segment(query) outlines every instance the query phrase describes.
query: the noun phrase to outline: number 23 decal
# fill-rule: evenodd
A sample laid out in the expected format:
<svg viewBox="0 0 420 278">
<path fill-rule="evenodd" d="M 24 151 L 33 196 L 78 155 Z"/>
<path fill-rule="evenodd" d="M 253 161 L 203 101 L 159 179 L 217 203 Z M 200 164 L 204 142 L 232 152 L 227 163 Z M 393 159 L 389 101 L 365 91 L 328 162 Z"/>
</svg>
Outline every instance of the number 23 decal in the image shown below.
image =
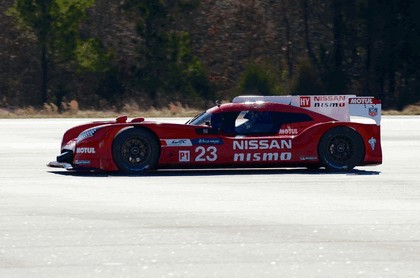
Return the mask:
<svg viewBox="0 0 420 278">
<path fill-rule="evenodd" d="M 197 152 L 198 154 L 195 159 L 195 161 L 200 162 L 210 161 L 212 162 L 217 160 L 217 148 L 213 146 L 208 147 L 206 148 L 202 146 L 200 146 L 195 149 L 196 154 Z"/>
</svg>

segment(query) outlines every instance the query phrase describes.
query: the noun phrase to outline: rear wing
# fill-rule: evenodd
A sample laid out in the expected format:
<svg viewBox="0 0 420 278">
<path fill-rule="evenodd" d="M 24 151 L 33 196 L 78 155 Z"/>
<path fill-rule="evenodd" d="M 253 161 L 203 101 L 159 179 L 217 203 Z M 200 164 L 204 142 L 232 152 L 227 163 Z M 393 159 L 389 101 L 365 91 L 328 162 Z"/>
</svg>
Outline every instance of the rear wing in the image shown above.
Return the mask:
<svg viewBox="0 0 420 278">
<path fill-rule="evenodd" d="M 328 116 L 338 121 L 349 122 L 374 123 L 379 126 L 381 121 L 381 101 L 372 96 L 367 96 L 359 97 L 355 95 L 329 95 L 307 96 L 293 96 L 290 95 L 286 96 L 238 96 L 233 99 L 232 103 L 261 102 L 271 102 L 289 105 L 306 109 Z"/>
</svg>

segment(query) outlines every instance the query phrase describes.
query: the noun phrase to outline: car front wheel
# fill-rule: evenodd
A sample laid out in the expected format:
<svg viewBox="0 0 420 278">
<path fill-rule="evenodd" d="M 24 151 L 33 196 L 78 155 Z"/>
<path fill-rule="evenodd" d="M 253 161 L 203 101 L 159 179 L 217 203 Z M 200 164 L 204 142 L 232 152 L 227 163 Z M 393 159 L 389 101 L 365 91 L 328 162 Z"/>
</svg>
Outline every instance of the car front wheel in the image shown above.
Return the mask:
<svg viewBox="0 0 420 278">
<path fill-rule="evenodd" d="M 112 149 L 114 161 L 121 172 L 130 173 L 138 173 L 153 169 L 155 169 L 159 158 L 159 145 L 157 140 L 153 134 L 147 130 L 139 128 L 130 128 L 125 130 L 124 130 L 117 135 L 113 143 Z"/>
</svg>

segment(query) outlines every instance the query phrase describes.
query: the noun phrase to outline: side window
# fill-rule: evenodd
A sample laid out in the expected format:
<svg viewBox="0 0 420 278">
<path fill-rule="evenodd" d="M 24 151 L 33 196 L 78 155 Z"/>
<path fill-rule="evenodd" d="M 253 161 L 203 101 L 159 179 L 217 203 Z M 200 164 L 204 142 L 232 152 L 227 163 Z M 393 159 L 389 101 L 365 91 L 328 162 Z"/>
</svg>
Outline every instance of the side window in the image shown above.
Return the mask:
<svg viewBox="0 0 420 278">
<path fill-rule="evenodd" d="M 251 135 L 256 134 L 262 135 L 267 134 L 267 135 L 275 133 L 276 131 L 275 117 L 273 117 L 273 112 L 263 111 L 256 111 L 250 110 L 248 111 L 243 111 L 239 113 L 235 121 L 235 130 L 236 134 L 241 135 Z"/>
<path fill-rule="evenodd" d="M 212 128 L 216 129 L 224 133 L 230 134 L 234 134 L 235 132 L 235 120 L 240 112 L 227 112 L 225 113 L 221 113 L 213 114 L 211 120 L 211 124 Z"/>
<path fill-rule="evenodd" d="M 211 116 L 211 127 L 225 134 L 238 135 L 273 135 L 279 132 L 279 129 L 284 125 L 302 122 L 310 121 L 313 119 L 306 114 L 300 113 L 279 112 L 261 111 L 250 110 L 246 111 L 218 113 Z"/>
<path fill-rule="evenodd" d="M 250 120 L 245 117 L 245 115 L 250 111 L 241 111 L 238 115 L 235 121 L 235 128 L 237 128 L 237 127 L 242 125 L 249 121 Z"/>
</svg>

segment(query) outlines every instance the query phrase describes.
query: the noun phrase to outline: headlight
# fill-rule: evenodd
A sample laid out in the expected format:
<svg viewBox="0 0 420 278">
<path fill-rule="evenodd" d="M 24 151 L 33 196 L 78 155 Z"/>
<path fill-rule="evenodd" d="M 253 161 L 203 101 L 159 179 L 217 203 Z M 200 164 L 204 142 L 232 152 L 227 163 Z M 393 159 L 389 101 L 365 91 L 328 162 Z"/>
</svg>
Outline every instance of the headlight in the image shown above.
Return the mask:
<svg viewBox="0 0 420 278">
<path fill-rule="evenodd" d="M 87 138 L 92 137 L 98 129 L 99 128 L 90 128 L 92 129 L 88 129 L 80 133 L 76 140 L 77 142 L 78 143 L 86 139 Z"/>
</svg>

